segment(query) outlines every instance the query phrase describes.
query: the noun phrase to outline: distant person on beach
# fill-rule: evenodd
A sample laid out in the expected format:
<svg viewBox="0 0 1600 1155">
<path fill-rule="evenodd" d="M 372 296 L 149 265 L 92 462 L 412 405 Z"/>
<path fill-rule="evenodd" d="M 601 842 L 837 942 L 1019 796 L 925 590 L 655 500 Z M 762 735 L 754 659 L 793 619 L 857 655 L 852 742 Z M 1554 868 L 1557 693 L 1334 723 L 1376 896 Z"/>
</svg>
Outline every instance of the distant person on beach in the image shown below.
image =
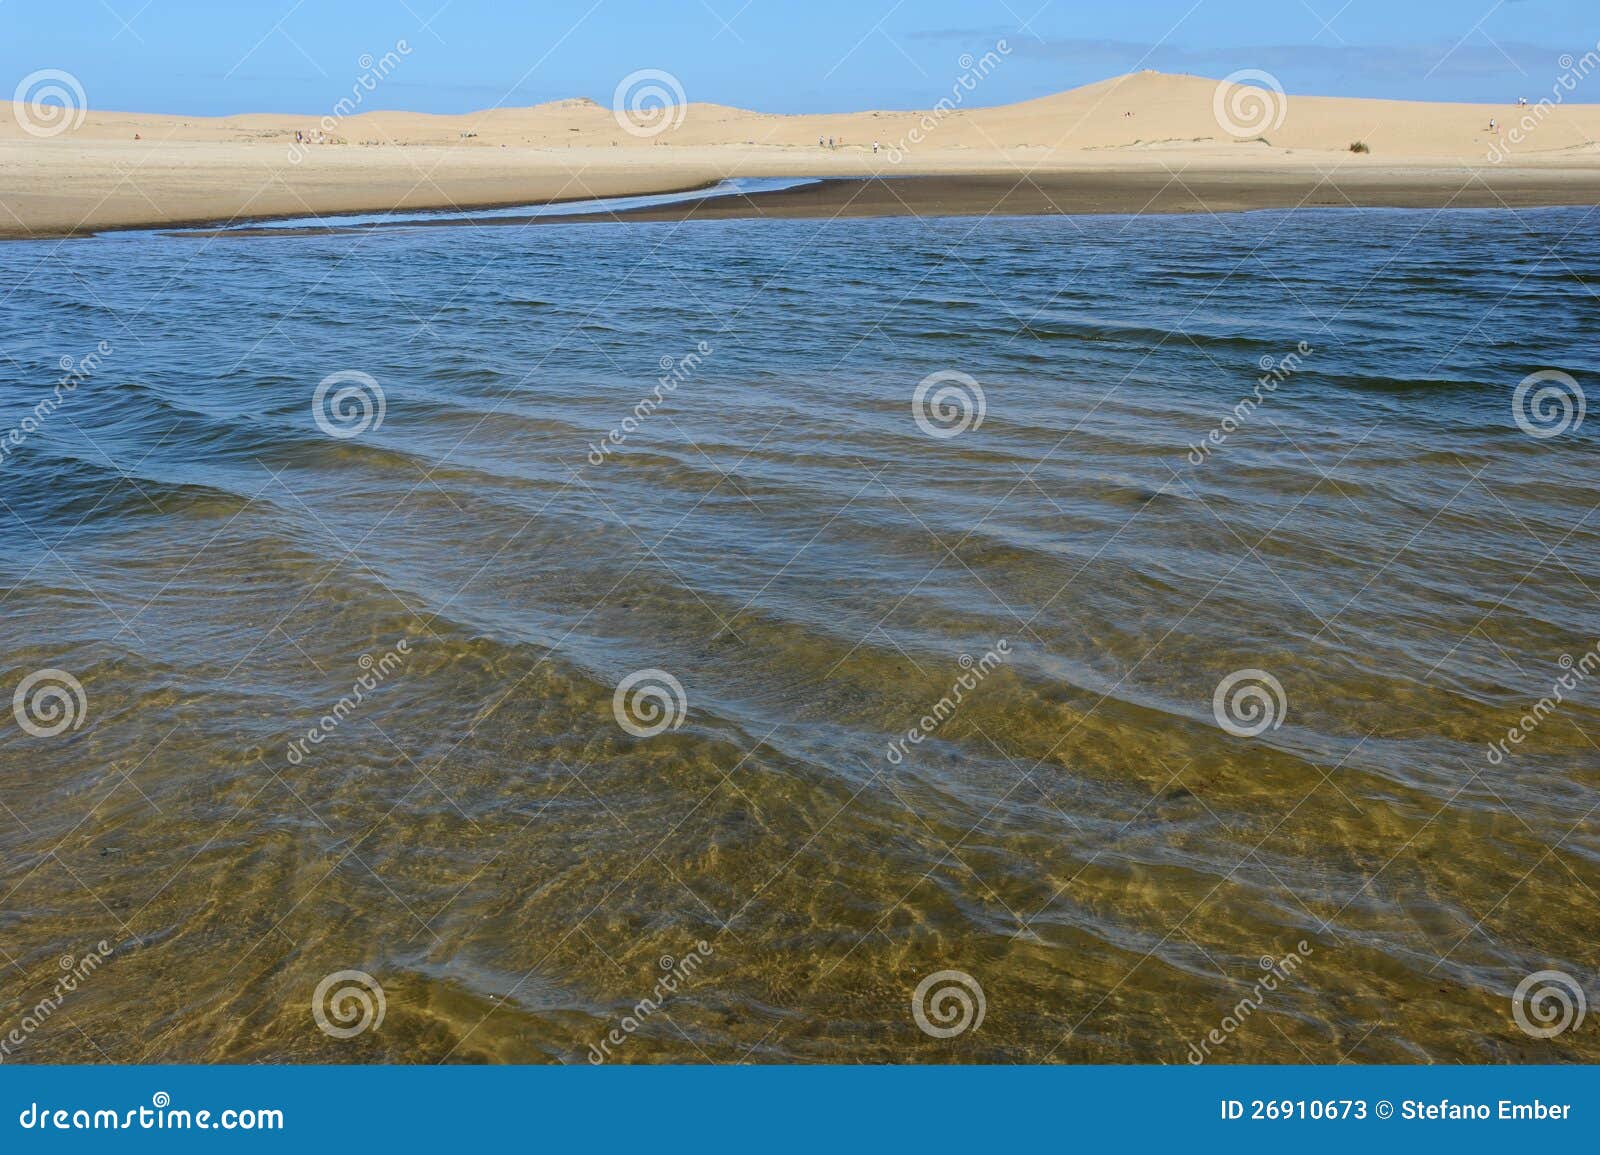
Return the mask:
<svg viewBox="0 0 1600 1155">
<path fill-rule="evenodd" d="M 1495 119 L 1491 117 L 1489 121 L 1489 131 L 1493 134 L 1497 134 L 1497 124 Z"/>
<path fill-rule="evenodd" d="M 832 149 L 834 146 L 834 140 L 831 136 L 828 139 L 828 148 Z"/>
<path fill-rule="evenodd" d="M 879 144 L 877 141 L 873 141 L 872 150 L 874 154 L 877 154 L 879 150 Z"/>
</svg>

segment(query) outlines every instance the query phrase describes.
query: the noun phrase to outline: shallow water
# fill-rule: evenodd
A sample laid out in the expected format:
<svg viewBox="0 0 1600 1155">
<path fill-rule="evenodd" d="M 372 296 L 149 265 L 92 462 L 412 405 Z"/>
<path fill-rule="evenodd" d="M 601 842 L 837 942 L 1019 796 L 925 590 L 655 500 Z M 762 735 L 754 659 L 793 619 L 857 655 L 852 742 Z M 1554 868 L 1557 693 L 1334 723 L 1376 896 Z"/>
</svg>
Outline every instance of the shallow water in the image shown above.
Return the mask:
<svg viewBox="0 0 1600 1155">
<path fill-rule="evenodd" d="M 231 241 L 128 236 L 0 247 L 1 436 L 103 341 L 91 372 L 0 461 L 0 689 L 47 668 L 75 678 L 83 698 L 27 699 L 0 732 L 0 1037 L 104 940 L 110 956 L 25 1030 L 6 1061 L 1187 1061 L 1211 1030 L 1213 1061 L 1597 1061 L 1595 1022 L 1540 1040 L 1517 1027 L 1511 994 L 1531 972 L 1560 970 L 1591 989 L 1600 917 L 1600 700 L 1581 660 L 1600 640 L 1600 477 L 1595 420 L 1543 439 L 1518 428 L 1512 391 L 1532 371 L 1560 368 L 1591 384 L 1600 337 L 1591 210 L 1520 212 L 1331 211 L 1209 217 L 751 222 L 459 228 Z M 346 1039 L 317 1026 L 318 983 L 349 969 L 382 986 L 384 1018 Z M 912 995 L 942 970 L 982 987 L 984 1016 L 948 1038 L 920 1029 Z M 1264 687 L 1275 725 L 1240 737 L 1220 726 L 1212 695 L 1236 670 Z M 665 731 L 641 738 L 619 724 L 614 692 L 638 670 L 667 690 Z M 984 410 L 960 409 L 913 412 L 919 381 L 949 369 L 976 380 Z M 1487 753 L 1566 672 L 1577 686 L 1496 762 Z M 1234 407 L 1292 353 L 1282 378 L 1235 426 Z M 927 993 L 921 1015 L 937 1029 L 961 1008 Z M 650 700 L 634 698 L 620 717 L 648 732 Z"/>
<path fill-rule="evenodd" d="M 324 214 L 264 221 L 248 221 L 215 228 L 178 230 L 170 235 L 207 235 L 217 232 L 247 232 L 253 234 L 265 229 L 310 230 L 333 228 L 401 227 L 446 222 L 510 220 L 520 222 L 542 217 L 572 216 L 600 211 L 619 212 L 734 196 L 778 192 L 818 182 L 813 178 L 729 178 L 708 187 L 668 193 L 593 198 L 489 208 L 371 213 Z"/>
</svg>

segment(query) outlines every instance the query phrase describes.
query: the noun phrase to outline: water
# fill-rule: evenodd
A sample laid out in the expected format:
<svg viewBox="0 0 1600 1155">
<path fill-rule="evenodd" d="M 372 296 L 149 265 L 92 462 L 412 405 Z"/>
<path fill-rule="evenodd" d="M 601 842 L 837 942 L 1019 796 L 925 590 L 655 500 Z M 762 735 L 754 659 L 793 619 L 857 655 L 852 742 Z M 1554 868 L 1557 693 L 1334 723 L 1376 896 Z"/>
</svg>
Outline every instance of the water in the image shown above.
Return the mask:
<svg viewBox="0 0 1600 1155">
<path fill-rule="evenodd" d="M 1593 389 L 1592 212 L 1330 211 L 1204 217 L 454 227 L 340 236 L 197 240 L 135 235 L 0 247 L 1 430 L 14 429 L 62 376 L 61 357 L 99 363 L 0 463 L 0 662 L 7 697 L 31 672 L 58 670 L 83 688 L 0 732 L 0 1025 L 9 1029 L 103 939 L 110 956 L 13 1046 L 8 1061 L 1597 1061 L 1593 1024 L 1539 1040 L 1517 1027 L 1512 992 L 1538 970 L 1591 988 L 1600 928 L 1600 711 L 1581 659 L 1600 641 L 1596 421 L 1537 439 L 1513 421 L 1513 390 L 1528 373 L 1565 369 Z M 313 1013 L 319 982 L 350 969 L 383 989 L 384 1018 L 349 1039 L 320 1029 Z M 912 995 L 925 978 L 958 970 L 983 991 L 983 1018 L 948 1038 L 918 1028 Z M 368 373 L 383 394 L 358 436 L 331 436 L 313 413 L 318 382 L 343 371 Z M 928 374 L 956 370 L 982 390 L 982 422 L 917 423 L 912 396 Z M 1219 726 L 1213 695 L 1235 671 L 1249 674 L 1279 722 L 1248 738 Z M 618 724 L 618 683 L 641 670 L 668 727 L 638 738 Z M 1578 682 L 1493 762 L 1489 747 L 1565 672 Z M 361 426 L 361 378 L 326 391 L 329 430 Z M 335 1026 L 361 1017 L 325 983 L 318 1012 Z M 1232 427 L 1267 360 L 1284 378 Z M 923 1019 L 937 1030 L 960 1001 L 925 994 Z M 649 696 L 623 701 L 633 730 L 649 731 Z"/>
<path fill-rule="evenodd" d="M 730 178 L 708 187 L 677 192 L 623 197 L 594 198 L 543 204 L 452 210 L 314 215 L 261 222 L 249 221 L 213 229 L 179 230 L 171 235 L 206 234 L 214 232 L 256 232 L 262 229 L 305 229 L 369 227 L 401 227 L 450 221 L 524 221 L 539 217 L 569 216 L 602 211 L 618 212 L 725 197 L 775 192 L 817 183 L 814 178 Z"/>
</svg>

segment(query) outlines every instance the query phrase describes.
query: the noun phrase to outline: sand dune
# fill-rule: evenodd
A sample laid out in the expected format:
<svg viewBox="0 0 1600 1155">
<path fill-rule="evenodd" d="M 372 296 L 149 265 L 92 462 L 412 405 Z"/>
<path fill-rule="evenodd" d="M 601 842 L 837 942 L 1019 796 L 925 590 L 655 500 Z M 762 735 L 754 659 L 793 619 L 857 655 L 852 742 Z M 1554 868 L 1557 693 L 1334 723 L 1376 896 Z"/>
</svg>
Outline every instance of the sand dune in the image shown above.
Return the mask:
<svg viewBox="0 0 1600 1155">
<path fill-rule="evenodd" d="M 381 111 L 341 117 L 259 114 L 209 118 L 88 111 L 75 126 L 47 138 L 26 131 L 36 108 L 0 104 L 0 235 L 37 235 L 136 225 L 392 208 L 462 207 L 685 188 L 724 176 L 955 174 L 1217 168 L 1243 172 L 1362 165 L 1378 180 L 1388 171 L 1459 181 L 1462 168 L 1563 171 L 1569 200 L 1573 172 L 1600 179 L 1600 104 L 1472 105 L 1298 96 L 1232 86 L 1201 77 L 1140 72 L 1023 103 L 986 109 L 956 106 L 981 97 L 981 82 L 931 113 L 873 111 L 834 115 L 773 115 L 702 103 L 682 106 L 658 132 L 624 130 L 611 110 L 582 99 L 448 116 Z M 325 142 L 297 146 L 296 131 Z M 830 136 L 840 148 L 817 147 Z"/>
</svg>

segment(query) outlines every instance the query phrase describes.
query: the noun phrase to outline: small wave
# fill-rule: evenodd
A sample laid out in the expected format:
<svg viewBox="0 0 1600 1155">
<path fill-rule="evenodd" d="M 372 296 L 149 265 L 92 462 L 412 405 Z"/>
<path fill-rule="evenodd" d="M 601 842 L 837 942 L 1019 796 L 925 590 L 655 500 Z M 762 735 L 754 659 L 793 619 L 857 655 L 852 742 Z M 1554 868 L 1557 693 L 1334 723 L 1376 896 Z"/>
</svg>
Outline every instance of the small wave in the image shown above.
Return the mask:
<svg viewBox="0 0 1600 1155">
<path fill-rule="evenodd" d="M 1106 323 L 1034 323 L 1019 324 L 1013 335 L 1044 341 L 1111 341 L 1147 345 L 1167 345 L 1175 342 L 1198 347 L 1252 349 L 1275 349 L 1258 336 L 1222 335 L 1150 326 L 1122 325 Z"/>
<path fill-rule="evenodd" d="M 1318 373 L 1313 379 L 1331 387 L 1361 391 L 1391 393 L 1438 393 L 1457 392 L 1466 393 L 1493 390 L 1501 393 L 1505 388 L 1503 384 L 1465 378 L 1444 378 L 1427 376 L 1411 377 L 1355 373 L 1334 374 Z"/>
</svg>

